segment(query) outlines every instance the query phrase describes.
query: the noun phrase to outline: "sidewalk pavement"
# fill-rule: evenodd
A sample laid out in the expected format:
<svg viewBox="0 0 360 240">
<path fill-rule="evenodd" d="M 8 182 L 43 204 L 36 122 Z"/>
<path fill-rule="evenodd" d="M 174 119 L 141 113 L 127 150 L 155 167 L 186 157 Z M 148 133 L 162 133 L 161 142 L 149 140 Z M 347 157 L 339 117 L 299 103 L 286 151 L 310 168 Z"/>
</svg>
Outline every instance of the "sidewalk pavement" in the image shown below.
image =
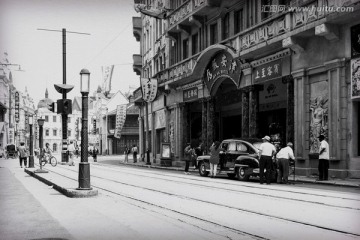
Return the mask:
<svg viewBox="0 0 360 240">
<path fill-rule="evenodd" d="M 157 159 L 156 163 L 150 162 L 150 165 L 147 164 L 146 161 L 141 161 L 140 157 L 135 164 L 131 155 L 128 156 L 128 163 L 125 163 L 125 155 L 98 155 L 97 159 L 99 163 L 106 161 L 110 164 L 121 164 L 142 167 L 161 169 L 164 169 L 178 171 L 184 171 L 184 167 L 180 167 L 170 166 L 172 167 L 161 166 L 159 161 Z M 295 175 L 295 182 L 302 183 L 306 183 L 326 185 L 334 185 L 344 187 L 360 187 L 360 179 L 336 179 L 334 178 L 327 181 L 318 181 L 317 176 L 313 176 L 309 177 L 305 176 Z M 193 167 L 189 167 L 189 171 L 194 174 L 198 173 L 197 168 L 196 171 Z M 293 175 L 289 175 L 289 181 L 294 181 Z"/>
<path fill-rule="evenodd" d="M 21 178 L 29 177 L 18 165 L 18 161 L 12 159 L 2 159 L 0 161 L 2 162 L 0 168 L 0 181 L 1 185 L 0 196 L 1 201 L 0 208 L 1 215 L 0 222 L 0 238 L 4 240 L 29 239 L 74 239 L 65 228 L 45 210 L 41 203 L 26 189 L 16 176 L 21 176 Z M 12 163 L 16 161 L 16 164 Z"/>
</svg>

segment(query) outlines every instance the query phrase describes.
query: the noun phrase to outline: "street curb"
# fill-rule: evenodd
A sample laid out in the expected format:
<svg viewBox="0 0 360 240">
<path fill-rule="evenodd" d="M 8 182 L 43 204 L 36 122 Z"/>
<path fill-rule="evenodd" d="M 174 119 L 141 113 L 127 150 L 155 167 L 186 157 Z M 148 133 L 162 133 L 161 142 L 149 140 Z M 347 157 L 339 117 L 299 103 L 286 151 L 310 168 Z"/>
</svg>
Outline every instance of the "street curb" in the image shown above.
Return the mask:
<svg viewBox="0 0 360 240">
<path fill-rule="evenodd" d="M 86 198 L 96 196 L 98 195 L 98 191 L 97 189 L 87 190 L 80 190 L 68 188 L 65 188 L 58 185 L 45 178 L 41 177 L 40 175 L 35 173 L 36 170 L 32 171 L 25 168 L 24 171 L 24 172 L 37 179 L 49 186 L 51 186 L 56 190 L 68 197 L 73 198 Z"/>
</svg>

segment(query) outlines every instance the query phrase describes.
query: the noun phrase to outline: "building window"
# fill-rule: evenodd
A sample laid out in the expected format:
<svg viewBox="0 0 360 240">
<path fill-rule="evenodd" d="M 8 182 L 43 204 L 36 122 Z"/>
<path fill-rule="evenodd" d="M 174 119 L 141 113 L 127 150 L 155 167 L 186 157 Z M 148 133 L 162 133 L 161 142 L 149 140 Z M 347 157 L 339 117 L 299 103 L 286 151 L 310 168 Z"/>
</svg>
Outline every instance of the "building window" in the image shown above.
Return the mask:
<svg viewBox="0 0 360 240">
<path fill-rule="evenodd" d="M 188 55 L 189 49 L 189 39 L 185 39 L 184 41 L 183 39 L 183 59 L 185 59 L 189 57 L 189 53 Z"/>
<path fill-rule="evenodd" d="M 46 129 L 45 132 L 45 136 L 49 136 L 49 129 Z"/>
<path fill-rule="evenodd" d="M 45 122 L 49 122 L 49 117 L 47 116 L 45 116 Z"/>
<path fill-rule="evenodd" d="M 172 41 L 172 44 L 170 50 L 171 55 L 170 56 L 170 65 L 173 65 L 177 63 L 178 59 L 178 46 L 177 41 Z"/>
<path fill-rule="evenodd" d="M 272 15 L 271 9 L 270 9 L 272 5 L 273 1 L 271 0 L 261 0 L 261 18 L 262 20 L 266 19 Z"/>
<path fill-rule="evenodd" d="M 210 45 L 212 45 L 216 43 L 217 43 L 218 39 L 217 38 L 218 33 L 217 35 L 217 23 L 210 25 Z"/>
<path fill-rule="evenodd" d="M 53 116 L 53 122 L 56 122 L 57 118 L 57 116 Z"/>
<path fill-rule="evenodd" d="M 53 145 L 53 152 L 57 152 L 57 144 L 55 142 Z"/>
<path fill-rule="evenodd" d="M 69 116 L 67 120 L 68 120 L 68 123 L 71 123 L 71 118 Z"/>
<path fill-rule="evenodd" d="M 53 129 L 53 136 L 57 136 L 57 130 L 55 129 Z"/>
<path fill-rule="evenodd" d="M 199 52 L 199 46 L 198 37 L 198 33 L 197 33 L 193 35 L 192 38 L 192 55 L 193 55 Z"/>
<path fill-rule="evenodd" d="M 68 137 L 72 136 L 71 135 L 71 130 L 68 130 Z"/>
<path fill-rule="evenodd" d="M 234 16 L 234 22 L 235 30 L 235 34 L 240 32 L 244 30 L 243 9 L 238 9 L 240 10 L 235 11 Z"/>
<path fill-rule="evenodd" d="M 226 13 L 223 19 L 222 20 L 222 27 L 223 39 L 225 39 L 229 38 L 230 25 L 229 22 L 229 13 Z"/>
</svg>

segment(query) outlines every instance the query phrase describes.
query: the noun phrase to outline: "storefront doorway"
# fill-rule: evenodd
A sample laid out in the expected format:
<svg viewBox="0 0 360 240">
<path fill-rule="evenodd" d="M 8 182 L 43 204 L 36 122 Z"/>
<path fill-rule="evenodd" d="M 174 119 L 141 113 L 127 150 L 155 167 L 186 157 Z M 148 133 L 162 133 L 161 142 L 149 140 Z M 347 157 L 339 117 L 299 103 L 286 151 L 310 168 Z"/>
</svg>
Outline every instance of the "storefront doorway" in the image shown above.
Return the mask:
<svg viewBox="0 0 360 240">
<path fill-rule="evenodd" d="M 259 115 L 259 137 L 262 137 L 266 135 L 270 136 L 273 141 L 280 142 L 281 145 L 283 145 L 286 138 L 286 124 L 287 120 L 286 111 L 287 113 L 286 108 L 282 108 L 284 109 L 276 109 L 276 110 L 260 112 Z"/>
</svg>

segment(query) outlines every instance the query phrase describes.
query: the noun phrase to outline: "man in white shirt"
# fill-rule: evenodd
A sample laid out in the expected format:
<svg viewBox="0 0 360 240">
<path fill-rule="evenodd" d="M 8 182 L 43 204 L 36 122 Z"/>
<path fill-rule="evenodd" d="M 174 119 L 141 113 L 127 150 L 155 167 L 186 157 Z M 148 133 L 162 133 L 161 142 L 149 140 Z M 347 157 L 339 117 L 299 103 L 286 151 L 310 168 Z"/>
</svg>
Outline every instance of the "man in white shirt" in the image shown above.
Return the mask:
<svg viewBox="0 0 360 240">
<path fill-rule="evenodd" d="M 325 137 L 324 135 L 320 135 L 319 138 L 320 143 L 319 150 L 319 163 L 318 167 L 319 173 L 319 181 L 328 180 L 329 159 L 329 144 L 325 141 Z"/>
<path fill-rule="evenodd" d="M 259 165 L 260 171 L 259 175 L 260 179 L 260 184 L 263 184 L 264 178 L 264 169 L 266 169 L 266 180 L 267 184 L 270 184 L 271 178 L 271 171 L 272 159 L 276 152 L 276 149 L 274 145 L 270 143 L 270 137 L 268 136 L 264 136 L 266 137 L 262 138 L 263 142 L 260 146 L 259 150 L 261 151 L 259 152 L 260 158 Z"/>
<path fill-rule="evenodd" d="M 291 142 L 287 142 L 287 147 L 282 148 L 276 155 L 279 169 L 279 173 L 278 176 L 277 183 L 282 183 L 287 184 L 288 180 L 289 170 L 289 159 L 295 159 L 294 154 L 292 149 L 293 145 Z"/>
<path fill-rule="evenodd" d="M 69 163 L 67 163 L 71 166 L 75 166 L 74 159 L 75 152 L 75 148 L 73 142 L 74 141 L 70 141 L 70 143 L 67 148 L 69 155 Z"/>
</svg>

